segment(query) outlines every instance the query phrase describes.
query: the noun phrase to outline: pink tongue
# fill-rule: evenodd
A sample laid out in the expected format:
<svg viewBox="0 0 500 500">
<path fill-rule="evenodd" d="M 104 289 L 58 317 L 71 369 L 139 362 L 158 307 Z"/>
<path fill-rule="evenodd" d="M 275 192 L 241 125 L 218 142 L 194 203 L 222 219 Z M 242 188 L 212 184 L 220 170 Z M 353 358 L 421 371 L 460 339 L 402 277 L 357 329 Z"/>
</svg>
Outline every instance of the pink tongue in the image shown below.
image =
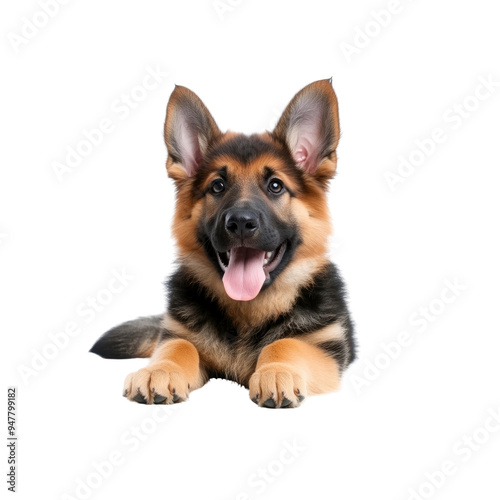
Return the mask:
<svg viewBox="0 0 500 500">
<path fill-rule="evenodd" d="M 242 247 L 231 249 L 229 263 L 223 277 L 223 283 L 227 294 L 234 300 L 246 301 L 254 299 L 259 293 L 266 278 L 263 268 L 265 255 L 265 251 Z"/>
</svg>

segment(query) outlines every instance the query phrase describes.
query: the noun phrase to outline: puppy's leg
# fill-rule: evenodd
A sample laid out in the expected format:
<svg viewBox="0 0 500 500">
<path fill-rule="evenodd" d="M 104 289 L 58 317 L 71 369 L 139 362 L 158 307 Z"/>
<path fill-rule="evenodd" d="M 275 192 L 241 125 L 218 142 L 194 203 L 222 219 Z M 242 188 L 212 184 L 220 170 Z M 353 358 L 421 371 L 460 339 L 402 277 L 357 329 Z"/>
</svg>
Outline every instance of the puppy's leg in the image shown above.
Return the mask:
<svg viewBox="0 0 500 500">
<path fill-rule="evenodd" d="M 265 347 L 261 352 L 258 359 L 255 372 L 250 379 L 249 386 L 251 399 L 258 405 L 272 408 L 297 407 L 308 394 L 318 394 L 332 391 L 338 388 L 340 381 L 340 372 L 338 363 L 323 350 L 302 340 L 291 338 L 285 338 L 274 342 Z"/>
<path fill-rule="evenodd" d="M 192 390 L 199 388 L 207 381 L 201 369 L 198 351 L 192 343 L 183 339 L 169 339 L 159 345 L 154 351 L 148 366 L 136 372 L 129 374 L 125 380 L 123 395 L 132 401 L 147 404 L 169 404 L 184 401 Z"/>
</svg>

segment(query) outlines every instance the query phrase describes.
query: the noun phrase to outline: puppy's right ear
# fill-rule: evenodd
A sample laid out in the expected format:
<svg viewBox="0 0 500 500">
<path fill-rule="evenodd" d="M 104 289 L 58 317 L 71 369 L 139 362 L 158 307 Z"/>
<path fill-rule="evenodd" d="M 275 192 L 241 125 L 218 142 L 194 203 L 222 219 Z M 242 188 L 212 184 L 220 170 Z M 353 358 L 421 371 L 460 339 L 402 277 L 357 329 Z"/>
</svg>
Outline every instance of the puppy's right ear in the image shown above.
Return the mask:
<svg viewBox="0 0 500 500">
<path fill-rule="evenodd" d="M 222 134 L 212 116 L 199 97 L 186 87 L 176 86 L 170 97 L 168 104 L 164 132 L 164 137 L 168 152 L 167 169 L 169 176 L 178 181 L 195 175 L 202 162 L 208 149 Z"/>
</svg>

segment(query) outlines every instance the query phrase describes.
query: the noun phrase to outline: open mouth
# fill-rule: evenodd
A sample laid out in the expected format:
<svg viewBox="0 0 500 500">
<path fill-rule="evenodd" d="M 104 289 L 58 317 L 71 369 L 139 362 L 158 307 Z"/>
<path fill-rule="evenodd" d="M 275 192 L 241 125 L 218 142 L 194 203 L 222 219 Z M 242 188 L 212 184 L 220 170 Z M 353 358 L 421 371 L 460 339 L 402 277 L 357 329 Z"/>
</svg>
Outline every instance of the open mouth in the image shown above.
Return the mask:
<svg viewBox="0 0 500 500">
<path fill-rule="evenodd" d="M 235 247 L 227 252 L 217 252 L 219 264 L 224 273 L 223 282 L 227 294 L 235 300 L 241 300 L 246 301 L 255 298 L 272 271 L 277 268 L 281 261 L 286 249 L 286 242 L 284 242 L 274 250 L 269 252 L 253 248 L 243 247 Z"/>
</svg>

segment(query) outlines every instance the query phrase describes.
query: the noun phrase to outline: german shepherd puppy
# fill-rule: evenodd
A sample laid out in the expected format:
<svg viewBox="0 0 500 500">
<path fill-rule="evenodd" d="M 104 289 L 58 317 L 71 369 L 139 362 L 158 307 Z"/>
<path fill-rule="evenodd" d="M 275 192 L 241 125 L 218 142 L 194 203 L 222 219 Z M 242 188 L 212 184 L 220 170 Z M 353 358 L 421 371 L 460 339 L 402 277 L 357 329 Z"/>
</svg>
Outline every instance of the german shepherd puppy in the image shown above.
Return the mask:
<svg viewBox="0 0 500 500">
<path fill-rule="evenodd" d="M 96 342 L 90 351 L 106 358 L 151 357 L 150 365 L 126 377 L 123 395 L 132 401 L 149 404 L 169 404 L 186 400 L 190 392 L 203 386 L 210 378 L 219 377 L 235 381 L 249 388 L 250 399 L 261 407 L 286 408 L 299 406 L 306 396 L 338 389 L 341 374 L 355 357 L 353 329 L 345 299 L 344 286 L 335 267 L 325 256 L 331 228 L 326 195 L 328 183 L 336 172 L 336 150 L 339 138 L 338 104 L 330 80 L 321 80 L 306 86 L 290 102 L 273 131 L 248 136 L 231 132 L 222 133 L 202 101 L 189 89 L 177 85 L 168 102 L 164 134 L 168 152 L 167 171 L 176 184 L 176 203 L 173 232 L 178 244 L 179 267 L 167 283 L 168 305 L 166 314 L 129 321 L 108 331 Z"/>
</svg>

